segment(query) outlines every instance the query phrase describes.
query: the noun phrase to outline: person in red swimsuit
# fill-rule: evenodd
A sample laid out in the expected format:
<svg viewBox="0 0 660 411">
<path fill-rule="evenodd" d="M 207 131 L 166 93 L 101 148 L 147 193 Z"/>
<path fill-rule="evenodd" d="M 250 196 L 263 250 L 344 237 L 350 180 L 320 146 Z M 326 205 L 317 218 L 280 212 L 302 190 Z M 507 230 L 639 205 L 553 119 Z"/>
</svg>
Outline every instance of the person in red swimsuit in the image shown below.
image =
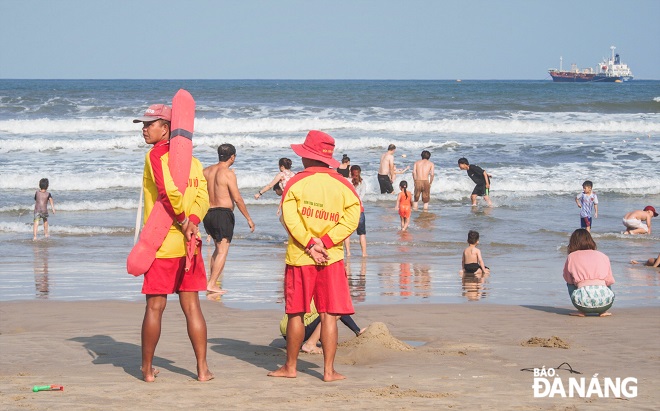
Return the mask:
<svg viewBox="0 0 660 411">
<path fill-rule="evenodd" d="M 400 182 L 399 187 L 401 191 L 398 195 L 397 200 L 396 206 L 396 210 L 398 210 L 401 220 L 401 231 L 407 230 L 410 220 L 411 213 L 412 209 L 412 196 L 407 190 L 408 182 L 404 180 Z"/>
</svg>

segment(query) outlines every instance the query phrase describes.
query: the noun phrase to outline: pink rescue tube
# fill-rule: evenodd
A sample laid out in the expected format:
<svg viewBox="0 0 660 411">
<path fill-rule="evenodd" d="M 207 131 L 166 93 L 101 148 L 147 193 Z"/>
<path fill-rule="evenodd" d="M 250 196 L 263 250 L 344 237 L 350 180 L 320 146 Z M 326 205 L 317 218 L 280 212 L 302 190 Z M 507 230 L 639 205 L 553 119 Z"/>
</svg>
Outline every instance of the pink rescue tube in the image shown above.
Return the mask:
<svg viewBox="0 0 660 411">
<path fill-rule="evenodd" d="M 191 95 L 188 91 L 180 89 L 173 98 L 172 105 L 171 135 L 170 137 L 168 166 L 175 184 L 181 193 L 185 193 L 189 177 L 192 158 L 192 138 L 194 126 L 195 102 Z M 141 275 L 148 271 L 156 257 L 157 252 L 168 233 L 170 228 L 174 222 L 172 217 L 165 209 L 160 199 L 155 204 L 141 231 L 138 241 L 129 254 L 127 261 L 127 272 L 135 276 Z"/>
</svg>

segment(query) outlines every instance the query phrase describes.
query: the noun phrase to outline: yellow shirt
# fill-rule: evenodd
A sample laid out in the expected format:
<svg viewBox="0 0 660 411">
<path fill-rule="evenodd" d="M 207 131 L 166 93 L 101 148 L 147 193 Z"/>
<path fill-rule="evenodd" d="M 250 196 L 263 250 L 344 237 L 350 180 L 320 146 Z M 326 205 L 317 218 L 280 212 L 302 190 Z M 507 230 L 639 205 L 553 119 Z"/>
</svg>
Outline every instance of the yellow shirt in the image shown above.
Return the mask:
<svg viewBox="0 0 660 411">
<path fill-rule="evenodd" d="M 328 265 L 344 259 L 343 242 L 357 227 L 362 207 L 359 197 L 351 183 L 333 169 L 322 167 L 309 167 L 303 171 L 298 173 L 288 182 L 282 197 L 282 221 L 289 234 L 286 258 L 286 264 L 293 266 L 315 265 L 314 260 L 305 253 L 305 249 L 309 244 L 312 238 L 320 238 L 325 246 L 329 256 Z"/>
<path fill-rule="evenodd" d="M 209 209 L 209 200 L 206 181 L 204 177 L 202 164 L 196 158 L 192 158 L 189 180 L 184 195 L 179 191 L 175 184 L 169 171 L 168 162 L 169 154 L 167 150 L 167 144 L 156 144 L 146 155 L 143 177 L 144 203 L 144 221 L 146 222 L 159 196 L 159 184 L 163 193 L 167 193 L 163 203 L 173 216 L 173 221 L 168 234 L 156 254 L 156 258 L 172 258 L 186 256 L 185 238 L 180 226 L 174 223 L 174 217 L 183 215 L 182 220 L 186 217 L 197 224 L 203 219 Z"/>
<path fill-rule="evenodd" d="M 310 313 L 305 313 L 303 317 L 304 326 L 306 327 L 314 321 L 319 315 L 315 306 L 313 298 L 310 304 Z M 285 314 L 282 319 L 280 323 L 280 330 L 282 336 L 286 336 L 287 332 L 288 320 L 288 316 L 289 315 Z"/>
</svg>

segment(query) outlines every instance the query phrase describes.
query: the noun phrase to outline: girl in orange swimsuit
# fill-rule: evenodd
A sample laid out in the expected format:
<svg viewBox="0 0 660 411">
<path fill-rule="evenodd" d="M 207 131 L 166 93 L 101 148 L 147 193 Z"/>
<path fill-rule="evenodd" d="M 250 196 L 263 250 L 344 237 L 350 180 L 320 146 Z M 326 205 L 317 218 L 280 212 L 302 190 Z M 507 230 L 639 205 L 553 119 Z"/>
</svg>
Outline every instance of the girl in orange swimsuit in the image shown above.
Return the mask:
<svg viewBox="0 0 660 411">
<path fill-rule="evenodd" d="M 401 220 L 401 230 L 404 231 L 407 229 L 410 221 L 411 212 L 412 208 L 412 198 L 411 194 L 407 192 L 407 181 L 404 180 L 399 183 L 400 192 L 397 197 L 396 210 L 398 210 Z"/>
</svg>

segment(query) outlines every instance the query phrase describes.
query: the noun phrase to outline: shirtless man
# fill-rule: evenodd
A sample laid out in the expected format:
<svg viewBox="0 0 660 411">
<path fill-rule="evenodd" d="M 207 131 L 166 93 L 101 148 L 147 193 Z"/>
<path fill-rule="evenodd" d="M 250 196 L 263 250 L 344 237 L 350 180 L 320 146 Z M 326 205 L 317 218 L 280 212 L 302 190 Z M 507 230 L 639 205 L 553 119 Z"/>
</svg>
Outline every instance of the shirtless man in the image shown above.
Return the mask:
<svg viewBox="0 0 660 411">
<path fill-rule="evenodd" d="M 396 176 L 396 174 L 401 174 L 408 170 L 409 166 L 402 170 L 396 170 L 394 163 L 394 153 L 397 147 L 393 144 L 388 145 L 388 151 L 381 156 L 380 164 L 377 178 L 380 186 L 381 194 L 389 194 L 394 192 L 393 184 Z"/>
<path fill-rule="evenodd" d="M 641 210 L 637 210 L 627 213 L 623 218 L 623 225 L 628 229 L 622 234 L 651 234 L 651 221 L 653 217 L 659 216 L 654 207 L 648 206 Z"/>
<path fill-rule="evenodd" d="M 423 209 L 428 211 L 428 205 L 430 198 L 430 191 L 434 178 L 434 164 L 429 160 L 431 155 L 429 151 L 425 150 L 421 152 L 421 159 L 415 162 L 413 168 L 414 192 L 413 210 L 418 210 L 418 203 L 420 195 L 421 195 L 423 203 Z"/>
<path fill-rule="evenodd" d="M 207 292 L 223 294 L 227 291 L 218 287 L 217 282 L 224 268 L 230 243 L 232 239 L 235 222 L 233 210 L 235 204 L 247 220 L 250 231 L 254 232 L 255 226 L 249 214 L 238 188 L 235 172 L 229 168 L 235 163 L 236 149 L 232 144 L 223 144 L 218 147 L 219 162 L 204 169 L 203 173 L 208 183 L 208 189 L 210 204 L 210 208 L 203 222 L 206 232 L 214 239 L 215 249 L 211 259 L 211 274 L 207 286 Z"/>
</svg>

